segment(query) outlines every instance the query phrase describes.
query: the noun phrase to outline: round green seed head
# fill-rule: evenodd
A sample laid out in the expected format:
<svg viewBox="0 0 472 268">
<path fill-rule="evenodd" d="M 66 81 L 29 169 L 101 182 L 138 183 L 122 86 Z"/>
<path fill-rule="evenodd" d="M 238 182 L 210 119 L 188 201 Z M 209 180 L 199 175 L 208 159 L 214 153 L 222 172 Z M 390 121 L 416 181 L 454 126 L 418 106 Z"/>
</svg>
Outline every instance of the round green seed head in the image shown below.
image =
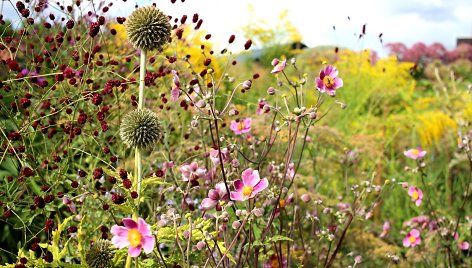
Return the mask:
<svg viewBox="0 0 472 268">
<path fill-rule="evenodd" d="M 171 26 L 168 17 L 157 8 L 153 6 L 148 6 L 139 8 L 132 12 L 125 22 L 126 31 L 128 39 L 133 45 L 136 48 L 148 51 L 161 49 L 165 44 L 169 42 L 171 34 Z"/>
<path fill-rule="evenodd" d="M 86 254 L 86 263 L 92 268 L 104 268 L 108 267 L 112 260 L 114 255 L 112 245 L 109 240 L 99 239 L 89 249 Z"/>
<path fill-rule="evenodd" d="M 150 149 L 158 142 L 162 135 L 162 129 L 156 114 L 148 109 L 136 109 L 127 114 L 124 118 L 120 126 L 120 134 L 122 141 L 130 147 L 137 147 L 140 149 Z"/>
</svg>

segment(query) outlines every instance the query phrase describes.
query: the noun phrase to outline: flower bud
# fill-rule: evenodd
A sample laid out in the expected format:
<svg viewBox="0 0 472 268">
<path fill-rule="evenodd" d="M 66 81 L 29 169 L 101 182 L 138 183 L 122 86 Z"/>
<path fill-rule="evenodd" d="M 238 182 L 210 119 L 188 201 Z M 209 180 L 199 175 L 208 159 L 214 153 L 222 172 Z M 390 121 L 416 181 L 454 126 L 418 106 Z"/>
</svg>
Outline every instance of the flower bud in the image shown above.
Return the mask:
<svg viewBox="0 0 472 268">
<path fill-rule="evenodd" d="M 270 86 L 267 90 L 267 93 L 270 95 L 274 95 L 276 92 L 275 88 L 271 87 Z"/>
<path fill-rule="evenodd" d="M 301 200 L 306 203 L 307 203 L 311 201 L 311 196 L 308 194 L 304 194 L 301 196 Z"/>
<path fill-rule="evenodd" d="M 235 229 L 239 229 L 241 225 L 241 222 L 239 221 L 234 221 L 232 224 L 232 228 Z"/>
<path fill-rule="evenodd" d="M 251 80 L 247 80 L 242 83 L 243 87 L 245 90 L 249 90 L 250 89 L 252 85 L 252 81 Z"/>
</svg>

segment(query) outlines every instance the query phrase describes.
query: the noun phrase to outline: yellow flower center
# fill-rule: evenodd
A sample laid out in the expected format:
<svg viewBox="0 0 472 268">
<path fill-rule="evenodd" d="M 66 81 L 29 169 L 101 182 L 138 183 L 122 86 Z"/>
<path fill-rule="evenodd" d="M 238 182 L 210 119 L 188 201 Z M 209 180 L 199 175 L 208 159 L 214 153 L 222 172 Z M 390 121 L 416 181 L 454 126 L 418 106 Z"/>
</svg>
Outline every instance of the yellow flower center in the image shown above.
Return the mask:
<svg viewBox="0 0 472 268">
<path fill-rule="evenodd" d="M 246 197 L 250 197 L 253 191 L 253 187 L 249 186 L 245 185 L 247 186 L 244 186 L 242 191 L 242 195 Z"/>
<path fill-rule="evenodd" d="M 416 155 L 415 156 L 419 155 L 419 150 L 415 149 L 414 149 L 411 151 L 412 155 Z"/>
<path fill-rule="evenodd" d="M 415 190 L 412 194 L 412 198 L 415 200 L 417 200 L 419 197 L 419 193 L 416 191 Z"/>
<path fill-rule="evenodd" d="M 141 233 L 137 230 L 139 229 L 132 229 L 128 231 L 128 240 L 130 244 L 132 247 L 136 247 L 140 245 L 142 237 Z"/>
<path fill-rule="evenodd" d="M 412 243 L 416 242 L 416 237 L 411 236 L 410 238 L 409 236 L 409 241 Z"/>
<path fill-rule="evenodd" d="M 243 130 L 245 129 L 245 123 L 241 121 L 242 122 L 239 122 L 238 126 L 238 130 L 242 131 Z"/>
<path fill-rule="evenodd" d="M 333 78 L 329 76 L 326 76 L 323 78 L 323 82 L 327 88 L 333 88 L 334 86 L 334 80 Z"/>
</svg>

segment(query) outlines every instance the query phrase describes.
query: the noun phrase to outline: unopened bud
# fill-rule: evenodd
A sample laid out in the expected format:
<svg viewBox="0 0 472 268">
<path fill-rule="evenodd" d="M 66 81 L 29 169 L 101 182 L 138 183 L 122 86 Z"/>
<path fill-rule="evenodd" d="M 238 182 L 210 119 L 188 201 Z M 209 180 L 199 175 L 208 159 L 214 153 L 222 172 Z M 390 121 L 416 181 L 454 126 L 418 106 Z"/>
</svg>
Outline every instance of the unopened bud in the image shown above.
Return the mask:
<svg viewBox="0 0 472 268">
<path fill-rule="evenodd" d="M 244 81 L 242 85 L 244 86 L 242 87 L 246 90 L 249 90 L 250 89 L 252 84 L 251 80 L 248 80 Z"/>
<path fill-rule="evenodd" d="M 239 229 L 241 225 L 241 222 L 239 221 L 234 221 L 232 224 L 232 228 L 235 229 Z"/>
</svg>

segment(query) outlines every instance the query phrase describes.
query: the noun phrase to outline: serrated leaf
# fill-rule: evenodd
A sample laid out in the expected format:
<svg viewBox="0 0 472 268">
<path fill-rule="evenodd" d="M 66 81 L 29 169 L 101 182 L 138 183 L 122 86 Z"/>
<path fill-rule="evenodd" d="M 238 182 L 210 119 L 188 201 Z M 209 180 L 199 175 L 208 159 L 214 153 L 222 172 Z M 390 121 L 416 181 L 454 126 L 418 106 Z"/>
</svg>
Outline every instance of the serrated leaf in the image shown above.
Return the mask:
<svg viewBox="0 0 472 268">
<path fill-rule="evenodd" d="M 154 185 L 171 185 L 171 184 L 164 181 L 164 178 L 162 178 L 155 176 L 151 176 L 153 177 L 150 177 L 143 179 L 142 184 L 143 189 L 147 187 L 147 186 Z"/>
<path fill-rule="evenodd" d="M 129 205 L 125 203 L 124 204 L 116 205 L 118 204 L 114 204 L 111 206 L 115 209 L 121 210 L 124 214 L 133 214 L 133 208 Z"/>
<path fill-rule="evenodd" d="M 159 229 L 158 229 L 156 237 L 159 242 L 164 242 L 161 240 L 168 240 L 172 241 L 175 240 L 175 229 L 170 227 L 164 227 Z"/>
<path fill-rule="evenodd" d="M 276 235 L 268 239 L 269 241 L 273 242 L 284 241 L 288 241 L 293 242 L 293 239 L 290 238 L 285 236 L 280 235 Z"/>
</svg>

